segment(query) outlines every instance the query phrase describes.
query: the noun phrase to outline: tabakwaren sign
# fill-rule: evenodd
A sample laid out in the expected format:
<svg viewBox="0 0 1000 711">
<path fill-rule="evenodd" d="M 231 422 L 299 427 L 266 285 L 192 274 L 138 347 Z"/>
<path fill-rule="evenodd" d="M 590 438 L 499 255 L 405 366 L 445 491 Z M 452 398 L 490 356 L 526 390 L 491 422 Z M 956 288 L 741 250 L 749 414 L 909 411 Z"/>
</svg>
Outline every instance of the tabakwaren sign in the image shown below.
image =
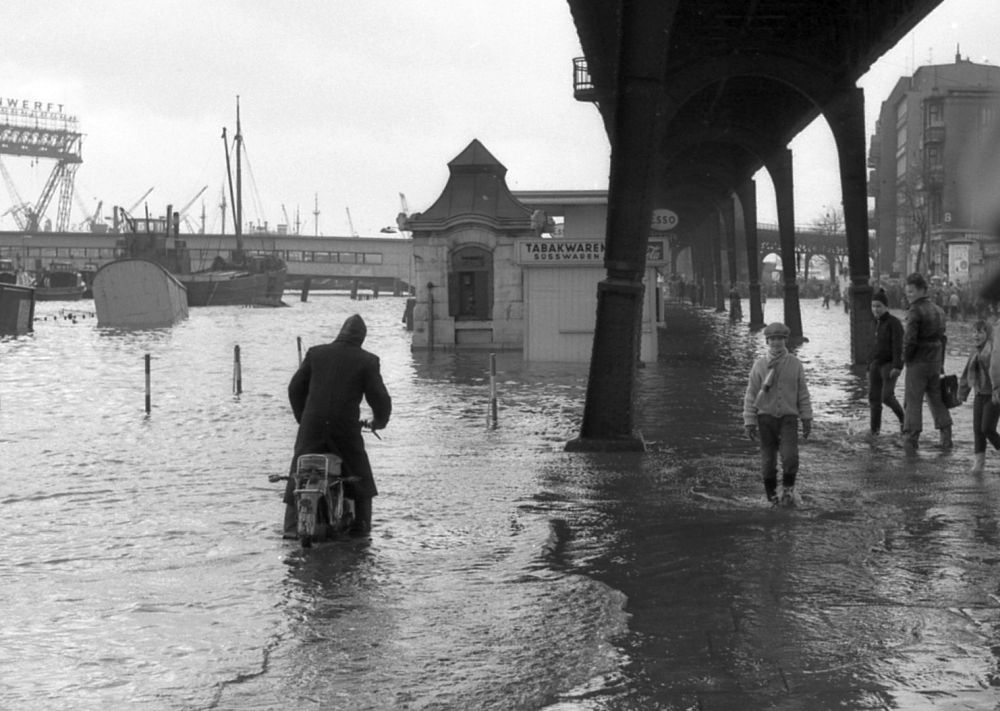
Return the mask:
<svg viewBox="0 0 1000 711">
<path fill-rule="evenodd" d="M 545 239 L 517 240 L 517 263 L 527 266 L 539 265 L 556 266 L 578 266 L 588 264 L 602 267 L 605 255 L 605 244 L 603 240 L 578 240 L 562 238 L 558 239 Z M 647 266 L 657 266 L 665 264 L 664 240 L 649 240 L 647 244 L 646 262 Z"/>
</svg>

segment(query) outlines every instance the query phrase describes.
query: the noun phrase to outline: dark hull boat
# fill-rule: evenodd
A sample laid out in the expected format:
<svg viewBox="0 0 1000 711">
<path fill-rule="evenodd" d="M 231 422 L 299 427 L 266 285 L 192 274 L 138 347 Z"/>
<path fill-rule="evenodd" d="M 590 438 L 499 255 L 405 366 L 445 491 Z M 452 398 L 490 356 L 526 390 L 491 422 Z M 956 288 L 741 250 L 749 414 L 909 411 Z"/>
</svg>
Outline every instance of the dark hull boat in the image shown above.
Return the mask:
<svg viewBox="0 0 1000 711">
<path fill-rule="evenodd" d="M 161 266 L 174 277 L 186 289 L 186 304 L 191 307 L 236 305 L 253 306 L 281 306 L 287 270 L 283 261 L 273 256 L 248 255 L 240 249 L 234 250 L 229 258 L 217 257 L 211 267 L 204 270 L 192 271 L 190 255 L 183 239 L 179 234 L 179 216 L 168 206 L 167 211 L 170 218 L 132 217 L 120 208 L 116 208 L 116 221 L 125 236 L 118 243 L 119 260 L 138 259 L 153 262 Z M 126 288 L 125 281 L 115 288 Z M 141 285 L 136 284 L 135 289 L 141 289 Z"/>
<path fill-rule="evenodd" d="M 86 288 L 82 274 L 71 264 L 54 262 L 37 277 L 35 287 L 35 301 L 73 301 L 82 299 Z"/>
<path fill-rule="evenodd" d="M 189 306 L 219 306 L 228 305 L 281 306 L 286 273 L 283 267 L 274 265 L 269 269 L 263 266 L 257 271 L 250 271 L 224 268 L 180 275 L 180 280 L 187 289 L 187 297 Z"/>
</svg>

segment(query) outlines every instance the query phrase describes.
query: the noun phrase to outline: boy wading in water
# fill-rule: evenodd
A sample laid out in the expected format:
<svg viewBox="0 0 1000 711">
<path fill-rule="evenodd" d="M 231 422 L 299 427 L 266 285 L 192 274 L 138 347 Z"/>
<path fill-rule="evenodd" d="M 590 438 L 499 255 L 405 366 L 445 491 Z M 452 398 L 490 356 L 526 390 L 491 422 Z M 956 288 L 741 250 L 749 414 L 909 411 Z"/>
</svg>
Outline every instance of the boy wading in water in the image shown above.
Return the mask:
<svg viewBox="0 0 1000 711">
<path fill-rule="evenodd" d="M 798 423 L 801 418 L 803 440 L 810 436 L 813 415 L 804 369 L 800 361 L 788 352 L 786 344 L 791 329 L 781 323 L 775 322 L 763 329 L 768 348 L 768 354 L 757 359 L 751 369 L 744 401 L 744 424 L 747 435 L 754 442 L 759 436 L 761 455 L 761 471 L 767 499 L 774 504 L 791 505 L 794 501 L 794 489 L 799 464 L 798 441 Z M 777 492 L 777 459 L 780 451 L 782 467 L 782 491 L 780 499 Z"/>
</svg>

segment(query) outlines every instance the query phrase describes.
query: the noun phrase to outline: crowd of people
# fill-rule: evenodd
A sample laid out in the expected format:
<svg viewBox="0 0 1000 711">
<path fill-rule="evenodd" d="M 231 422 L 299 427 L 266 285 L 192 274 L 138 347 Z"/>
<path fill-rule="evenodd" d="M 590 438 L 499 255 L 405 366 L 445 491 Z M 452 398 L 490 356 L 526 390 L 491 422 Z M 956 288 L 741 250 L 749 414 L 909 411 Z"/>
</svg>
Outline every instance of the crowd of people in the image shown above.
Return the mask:
<svg viewBox="0 0 1000 711">
<path fill-rule="evenodd" d="M 870 437 L 878 437 L 882 432 L 883 409 L 888 408 L 897 419 L 903 450 L 912 457 L 918 450 L 923 429 L 923 403 L 926 398 L 942 451 L 954 449 L 950 408 L 973 397 L 973 473 L 984 472 L 987 444 L 1000 451 L 1000 356 L 994 359 L 994 331 L 988 310 L 974 322 L 974 345 L 959 379 L 955 402 L 946 402 L 942 388 L 948 318 L 960 318 L 960 295 L 934 292 L 922 274 L 912 273 L 905 280 L 902 287 L 906 308 L 905 323 L 890 312 L 891 297 L 883 287 L 875 291 L 872 302 L 874 340 L 867 367 Z M 783 323 L 772 323 L 763 330 L 769 351 L 752 365 L 744 397 L 743 420 L 747 436 L 760 444 L 762 478 L 767 499 L 778 506 L 794 503 L 794 489 L 799 467 L 798 442 L 800 423 L 803 440 L 811 433 L 813 415 L 805 370 L 801 362 L 786 349 L 790 330 Z M 904 374 L 903 404 L 895 396 L 897 380 Z M 781 460 L 781 489 L 778 493 L 778 456 Z"/>
</svg>

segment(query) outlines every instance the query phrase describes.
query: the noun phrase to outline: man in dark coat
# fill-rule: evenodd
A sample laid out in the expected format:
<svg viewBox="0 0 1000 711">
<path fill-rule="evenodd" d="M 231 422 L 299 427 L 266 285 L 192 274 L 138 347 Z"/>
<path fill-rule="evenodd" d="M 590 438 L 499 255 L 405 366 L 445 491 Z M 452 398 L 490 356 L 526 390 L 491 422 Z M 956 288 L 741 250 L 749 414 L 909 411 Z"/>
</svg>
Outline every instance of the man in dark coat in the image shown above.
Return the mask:
<svg viewBox="0 0 1000 711">
<path fill-rule="evenodd" d="M 904 331 L 903 352 L 905 367 L 904 398 L 904 449 L 909 455 L 916 452 L 922 428 L 922 413 L 923 401 L 926 394 L 935 426 L 939 430 L 942 449 L 952 450 L 952 416 L 942 400 L 940 380 L 944 361 L 946 341 L 946 318 L 942 309 L 928 297 L 928 285 L 922 274 L 914 273 L 907 277 L 904 288 L 909 305 Z"/>
<path fill-rule="evenodd" d="M 355 501 L 355 522 L 351 532 L 366 535 L 371 527 L 372 498 L 378 494 L 369 460 L 366 453 L 360 425 L 360 403 L 363 397 L 373 411 L 372 430 L 382 429 L 387 425 L 391 412 L 391 399 L 381 377 L 379 357 L 361 347 L 366 336 L 367 328 L 362 318 L 355 313 L 345 321 L 334 342 L 310 348 L 288 386 L 288 394 L 295 418 L 299 424 L 292 467 L 300 454 L 332 452 L 341 456 L 346 473 L 361 480 L 347 483 L 345 493 Z M 297 522 L 294 504 L 294 481 L 290 479 L 284 498 L 286 504 L 285 535 L 294 537 Z"/>
<path fill-rule="evenodd" d="M 882 420 L 883 404 L 889 407 L 899 421 L 901 429 L 904 421 L 904 411 L 895 395 L 896 382 L 903 369 L 903 345 L 904 329 L 901 321 L 888 311 L 888 297 L 883 289 L 879 289 L 872 297 L 872 311 L 874 318 L 874 343 L 868 365 L 868 395 L 870 411 L 870 432 L 873 436 L 879 434 Z"/>
</svg>

